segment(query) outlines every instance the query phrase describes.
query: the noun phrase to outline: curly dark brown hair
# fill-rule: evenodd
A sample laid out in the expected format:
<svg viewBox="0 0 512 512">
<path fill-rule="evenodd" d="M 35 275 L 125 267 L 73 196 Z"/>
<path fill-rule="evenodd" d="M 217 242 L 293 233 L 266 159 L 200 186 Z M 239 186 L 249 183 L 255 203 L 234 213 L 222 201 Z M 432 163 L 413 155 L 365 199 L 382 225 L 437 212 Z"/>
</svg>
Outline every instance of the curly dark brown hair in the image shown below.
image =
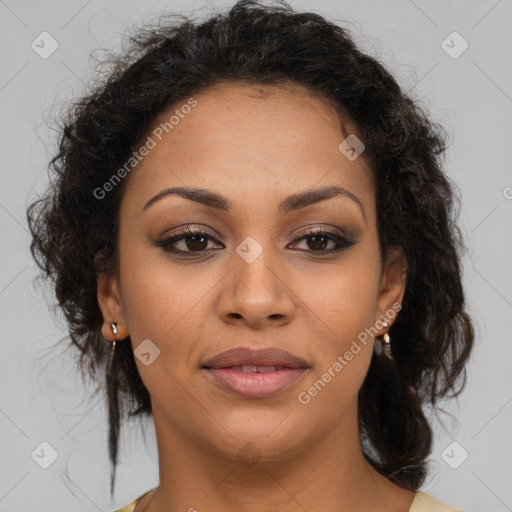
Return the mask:
<svg viewBox="0 0 512 512">
<path fill-rule="evenodd" d="M 401 313 L 390 329 L 393 361 L 374 355 L 359 394 L 360 431 L 365 457 L 377 471 L 402 487 L 417 490 L 426 477 L 426 460 L 432 448 L 432 431 L 423 407 L 438 408 L 439 397 L 459 395 L 466 382 L 466 365 L 473 345 L 474 329 L 465 307 L 460 258 L 465 248 L 454 210 L 457 188 L 442 170 L 441 157 L 447 146 L 444 128 L 429 120 L 423 109 L 402 89 L 381 63 L 358 49 L 350 32 L 314 13 L 298 13 L 282 0 L 271 6 L 255 1 L 241 0 L 225 13 L 217 13 L 200 22 L 183 16 L 161 16 L 160 22 L 135 32 L 125 49 L 111 63 L 106 79 L 97 80 L 89 94 L 72 103 L 61 125 L 57 152 L 50 164 L 53 178 L 46 194 L 29 205 L 26 215 L 32 236 L 31 251 L 44 277 L 52 282 L 56 297 L 68 323 L 71 343 L 80 350 L 77 365 L 93 379 L 105 369 L 110 347 L 101 334 L 103 319 L 97 300 L 97 272 L 118 273 L 118 209 L 129 175 L 109 193 L 108 200 L 100 200 L 95 193 L 132 155 L 160 112 L 222 81 L 275 85 L 296 82 L 333 104 L 355 127 L 365 146 L 364 155 L 373 172 L 376 188 L 377 223 L 382 262 L 389 247 L 402 247 L 407 260 L 408 272 Z M 121 343 L 116 350 L 112 378 L 106 382 L 109 414 L 109 454 L 112 465 L 111 490 L 113 494 L 120 423 L 128 403 L 130 417 L 151 413 L 150 396 L 139 375 L 130 343 Z"/>
</svg>

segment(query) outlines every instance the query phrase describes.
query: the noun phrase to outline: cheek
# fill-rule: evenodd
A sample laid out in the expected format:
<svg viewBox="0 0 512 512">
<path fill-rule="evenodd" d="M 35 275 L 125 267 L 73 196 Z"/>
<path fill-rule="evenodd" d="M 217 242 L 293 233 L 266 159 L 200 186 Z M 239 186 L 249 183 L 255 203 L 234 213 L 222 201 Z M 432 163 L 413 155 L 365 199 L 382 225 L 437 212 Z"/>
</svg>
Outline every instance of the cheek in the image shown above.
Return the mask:
<svg viewBox="0 0 512 512">
<path fill-rule="evenodd" d="M 306 307 L 305 315 L 309 317 L 316 325 L 318 339 L 324 342 L 324 347 L 319 347 L 318 353 L 322 353 L 321 348 L 326 350 L 325 354 L 330 354 L 331 359 L 335 354 L 344 352 L 358 335 L 374 325 L 377 304 L 380 267 L 376 258 L 371 258 L 359 251 L 358 253 L 354 252 L 336 267 L 330 266 L 319 268 L 312 277 L 297 280 L 295 290 L 299 298 Z"/>
<path fill-rule="evenodd" d="M 135 360 L 141 377 L 151 395 L 159 396 L 162 389 L 167 389 L 165 393 L 180 394 L 179 381 L 187 380 L 190 368 L 197 366 L 197 345 L 205 339 L 204 326 L 204 309 L 208 299 L 222 275 L 218 275 L 210 271 L 202 270 L 193 265 L 178 264 L 167 258 L 157 249 L 134 248 L 123 252 L 120 264 L 120 276 L 122 287 L 123 311 L 135 356 Z M 158 355 L 150 365 L 144 364 L 136 355 L 147 346 Z M 144 340 L 150 340 L 155 347 Z"/>
<path fill-rule="evenodd" d="M 153 336 L 156 343 L 166 344 L 170 338 L 176 338 L 192 320 L 200 308 L 201 299 L 205 297 L 217 281 L 211 273 L 202 272 L 191 264 L 178 263 L 166 257 L 161 249 L 138 244 L 131 249 L 127 243 L 120 262 L 120 269 L 122 288 L 123 308 L 131 338 L 136 341 Z"/>
<path fill-rule="evenodd" d="M 314 326 L 309 328 L 314 336 L 315 346 L 312 352 L 316 364 L 309 379 L 301 390 L 302 394 L 297 397 L 299 402 L 312 414 L 317 414 L 323 417 L 342 414 L 349 403 L 355 399 L 367 373 L 373 352 L 372 328 L 375 323 L 380 268 L 378 259 L 367 257 L 362 253 L 346 259 L 334 273 L 331 269 L 326 270 L 325 275 L 318 273 L 303 286 L 298 293 L 303 297 L 310 312 L 309 317 Z"/>
</svg>

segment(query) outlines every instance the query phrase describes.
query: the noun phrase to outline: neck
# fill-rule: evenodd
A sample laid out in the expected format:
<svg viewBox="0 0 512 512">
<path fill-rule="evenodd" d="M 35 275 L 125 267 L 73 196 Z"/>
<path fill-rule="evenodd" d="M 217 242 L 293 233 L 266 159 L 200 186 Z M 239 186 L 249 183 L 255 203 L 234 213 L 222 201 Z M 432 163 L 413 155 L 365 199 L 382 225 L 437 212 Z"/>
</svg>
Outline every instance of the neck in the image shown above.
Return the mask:
<svg viewBox="0 0 512 512">
<path fill-rule="evenodd" d="M 307 448 L 294 444 L 291 433 L 287 436 L 288 444 L 277 433 L 250 441 L 237 439 L 224 432 L 226 438 L 222 446 L 208 446 L 198 440 L 190 430 L 181 430 L 166 418 L 158 408 L 152 408 L 158 444 L 160 475 L 160 482 L 157 492 L 150 493 L 137 509 L 146 512 L 171 512 L 181 510 L 196 512 L 216 511 L 231 512 L 255 512 L 278 509 L 282 512 L 303 512 L 307 510 L 350 512 L 401 510 L 407 512 L 415 494 L 392 483 L 372 468 L 364 458 L 360 442 L 356 403 L 331 431 L 318 433 L 318 439 L 311 439 Z M 275 446 L 270 440 L 273 436 L 280 441 Z"/>
</svg>

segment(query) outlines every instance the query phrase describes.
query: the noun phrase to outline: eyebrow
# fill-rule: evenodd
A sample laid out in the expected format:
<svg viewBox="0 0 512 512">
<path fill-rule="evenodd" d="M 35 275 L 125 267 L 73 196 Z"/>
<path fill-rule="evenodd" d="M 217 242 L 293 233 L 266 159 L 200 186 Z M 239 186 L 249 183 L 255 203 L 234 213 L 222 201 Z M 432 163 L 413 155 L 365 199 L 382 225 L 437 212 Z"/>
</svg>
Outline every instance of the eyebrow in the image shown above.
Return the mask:
<svg viewBox="0 0 512 512">
<path fill-rule="evenodd" d="M 366 217 L 364 208 L 359 198 L 349 191 L 339 186 L 331 186 L 300 192 L 289 196 L 280 202 L 279 209 L 279 213 L 284 214 L 304 208 L 308 206 L 337 196 L 346 197 L 355 202 L 359 206 L 366 223 Z M 186 187 L 171 187 L 163 190 L 146 202 L 142 210 L 145 211 L 149 206 L 162 199 L 171 195 L 176 195 L 202 204 L 212 208 L 228 212 L 231 210 L 231 202 L 219 194 L 206 189 Z"/>
</svg>

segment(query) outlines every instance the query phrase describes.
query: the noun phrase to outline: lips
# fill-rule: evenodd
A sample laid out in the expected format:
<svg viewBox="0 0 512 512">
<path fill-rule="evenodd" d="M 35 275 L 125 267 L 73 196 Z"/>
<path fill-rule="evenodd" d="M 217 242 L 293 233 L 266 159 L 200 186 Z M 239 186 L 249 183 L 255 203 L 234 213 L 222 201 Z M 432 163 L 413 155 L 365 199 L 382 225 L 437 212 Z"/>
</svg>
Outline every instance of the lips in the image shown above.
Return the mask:
<svg viewBox="0 0 512 512">
<path fill-rule="evenodd" d="M 256 350 L 243 347 L 239 347 L 221 353 L 205 361 L 201 367 L 212 381 L 223 390 L 243 398 L 262 399 L 273 397 L 292 387 L 306 374 L 310 365 L 303 359 L 277 347 Z"/>
<path fill-rule="evenodd" d="M 236 370 L 233 368 L 209 368 L 204 370 L 209 378 L 218 386 L 225 391 L 243 398 L 258 399 L 264 399 L 273 397 L 281 393 L 290 388 L 300 380 L 308 371 L 306 368 L 283 368 L 282 369 L 263 372 L 244 372 Z"/>
<path fill-rule="evenodd" d="M 227 368 L 236 369 L 245 373 L 256 372 L 260 373 L 279 370 L 285 368 L 300 369 L 310 368 L 305 360 L 282 349 L 275 347 L 260 349 L 253 349 L 242 347 L 238 347 L 221 353 L 207 360 L 202 364 L 202 368 L 216 369 Z"/>
</svg>

